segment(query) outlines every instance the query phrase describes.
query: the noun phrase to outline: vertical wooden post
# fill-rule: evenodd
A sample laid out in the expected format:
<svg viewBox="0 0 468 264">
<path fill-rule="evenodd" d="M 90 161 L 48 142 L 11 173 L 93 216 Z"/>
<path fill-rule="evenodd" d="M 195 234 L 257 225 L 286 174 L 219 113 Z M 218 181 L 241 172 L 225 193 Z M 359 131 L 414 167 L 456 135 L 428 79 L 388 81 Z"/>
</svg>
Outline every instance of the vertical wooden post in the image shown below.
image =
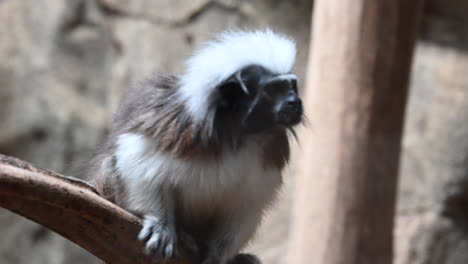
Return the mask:
<svg viewBox="0 0 468 264">
<path fill-rule="evenodd" d="M 423 0 L 315 0 L 311 54 L 305 98 L 306 112 L 311 122 L 303 132 L 300 139 L 303 153 L 299 167 L 289 258 L 289 264 L 390 264 L 392 260 L 392 237 L 400 146 L 409 75 L 417 26 L 421 16 Z"/>
</svg>

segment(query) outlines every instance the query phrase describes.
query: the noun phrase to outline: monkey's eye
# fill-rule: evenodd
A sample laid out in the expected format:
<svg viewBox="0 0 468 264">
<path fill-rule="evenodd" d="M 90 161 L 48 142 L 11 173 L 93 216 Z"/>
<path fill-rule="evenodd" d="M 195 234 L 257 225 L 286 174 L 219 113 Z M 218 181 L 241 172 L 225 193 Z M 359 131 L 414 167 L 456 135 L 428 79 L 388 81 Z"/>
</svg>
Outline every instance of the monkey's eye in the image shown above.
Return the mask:
<svg viewBox="0 0 468 264">
<path fill-rule="evenodd" d="M 227 107 L 236 105 L 237 104 L 246 96 L 239 82 L 235 81 L 231 81 L 223 83 L 219 88 L 218 87 L 221 97 L 221 106 Z"/>
<path fill-rule="evenodd" d="M 264 89 L 267 93 L 268 94 L 273 97 L 278 95 L 287 94 L 291 89 L 292 83 L 291 85 L 290 80 L 283 80 L 279 81 L 276 81 L 268 83 L 264 88 Z"/>
</svg>

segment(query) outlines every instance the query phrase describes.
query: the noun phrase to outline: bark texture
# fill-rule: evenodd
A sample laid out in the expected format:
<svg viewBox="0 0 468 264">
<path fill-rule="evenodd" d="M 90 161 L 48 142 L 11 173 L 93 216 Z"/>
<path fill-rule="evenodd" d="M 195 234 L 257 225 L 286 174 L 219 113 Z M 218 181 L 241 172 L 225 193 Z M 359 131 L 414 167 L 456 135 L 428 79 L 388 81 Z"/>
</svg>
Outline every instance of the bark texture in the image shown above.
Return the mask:
<svg viewBox="0 0 468 264">
<path fill-rule="evenodd" d="M 138 233 L 141 228 L 141 223 L 140 219 L 101 197 L 93 188 L 78 180 L 59 175 L 49 171 L 39 169 L 26 162 L 11 157 L 0 155 L 0 206 L 34 221 L 49 229 L 54 231 L 70 240 L 106 262 L 114 264 L 158 263 L 143 253 L 143 244 L 136 239 Z M 172 263 L 190 263 L 181 259 Z"/>
<path fill-rule="evenodd" d="M 315 3 L 310 63 L 305 100 L 306 112 L 313 127 L 304 129 L 301 134 L 304 152 L 299 165 L 296 193 L 297 202 L 293 217 L 290 263 L 343 264 L 391 264 L 393 255 L 393 224 L 395 212 L 400 147 L 412 57 L 423 1 L 399 1 L 351 0 L 347 1 L 317 0 Z"/>
</svg>

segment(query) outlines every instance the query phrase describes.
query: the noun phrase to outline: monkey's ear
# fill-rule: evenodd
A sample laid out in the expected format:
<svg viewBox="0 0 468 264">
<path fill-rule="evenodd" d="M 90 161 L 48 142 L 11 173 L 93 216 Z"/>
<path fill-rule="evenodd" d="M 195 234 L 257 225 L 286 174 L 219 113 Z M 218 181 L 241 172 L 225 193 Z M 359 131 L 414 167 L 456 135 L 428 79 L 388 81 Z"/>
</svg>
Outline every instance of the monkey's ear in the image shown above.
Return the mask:
<svg viewBox="0 0 468 264">
<path fill-rule="evenodd" d="M 220 105 L 227 107 L 236 105 L 239 102 L 247 95 L 246 92 L 245 86 L 240 79 L 239 76 L 232 76 L 226 80 L 219 85 L 218 89 L 220 96 Z"/>
</svg>

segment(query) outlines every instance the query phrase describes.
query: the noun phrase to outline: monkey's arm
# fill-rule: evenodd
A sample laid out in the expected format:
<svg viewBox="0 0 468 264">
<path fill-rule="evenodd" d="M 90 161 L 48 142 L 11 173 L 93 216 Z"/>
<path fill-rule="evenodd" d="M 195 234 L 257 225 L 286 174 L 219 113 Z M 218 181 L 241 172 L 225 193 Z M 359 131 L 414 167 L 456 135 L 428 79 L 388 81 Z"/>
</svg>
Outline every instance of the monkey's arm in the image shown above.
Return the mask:
<svg viewBox="0 0 468 264">
<path fill-rule="evenodd" d="M 140 203 L 138 207 L 134 207 L 130 206 L 129 210 L 135 210 L 135 209 L 143 215 L 143 227 L 138 236 L 138 239 L 145 242 L 145 247 L 146 253 L 165 258 L 171 258 L 176 256 L 177 252 L 177 235 L 174 217 L 174 201 L 172 197 L 172 192 L 167 188 L 161 187 L 155 192 L 138 194 L 138 199 Z"/>
</svg>

